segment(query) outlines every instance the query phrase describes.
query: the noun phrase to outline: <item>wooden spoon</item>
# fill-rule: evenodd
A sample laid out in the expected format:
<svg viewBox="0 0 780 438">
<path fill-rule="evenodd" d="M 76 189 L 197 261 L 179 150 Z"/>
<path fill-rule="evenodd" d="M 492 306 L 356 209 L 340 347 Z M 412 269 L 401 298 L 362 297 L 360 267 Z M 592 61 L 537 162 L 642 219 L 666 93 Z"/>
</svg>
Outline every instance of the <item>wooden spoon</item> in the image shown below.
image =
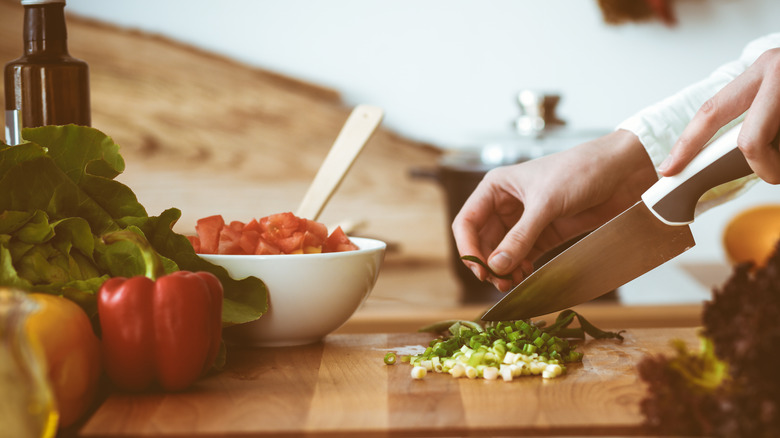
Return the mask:
<svg viewBox="0 0 780 438">
<path fill-rule="evenodd" d="M 359 105 L 352 111 L 318 171 L 296 212 L 296 216 L 312 220 L 317 220 L 320 214 L 341 182 L 366 143 L 371 137 L 383 117 L 383 110 L 379 107 L 368 105 Z"/>
</svg>

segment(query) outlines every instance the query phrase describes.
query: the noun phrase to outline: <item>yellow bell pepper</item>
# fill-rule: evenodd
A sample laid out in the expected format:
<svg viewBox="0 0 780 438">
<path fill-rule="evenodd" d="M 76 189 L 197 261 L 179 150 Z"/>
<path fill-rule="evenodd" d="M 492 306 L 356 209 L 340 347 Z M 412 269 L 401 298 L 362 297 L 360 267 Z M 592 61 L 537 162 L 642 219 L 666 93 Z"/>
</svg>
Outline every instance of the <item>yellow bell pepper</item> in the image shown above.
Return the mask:
<svg viewBox="0 0 780 438">
<path fill-rule="evenodd" d="M 30 336 L 38 342 L 44 353 L 48 370 L 48 377 L 54 393 L 60 418 L 59 427 L 64 428 L 73 424 L 84 416 L 96 401 L 102 368 L 99 341 L 85 312 L 71 300 L 62 297 L 41 293 L 28 294 L 40 308 L 28 317 L 26 328 Z"/>
</svg>

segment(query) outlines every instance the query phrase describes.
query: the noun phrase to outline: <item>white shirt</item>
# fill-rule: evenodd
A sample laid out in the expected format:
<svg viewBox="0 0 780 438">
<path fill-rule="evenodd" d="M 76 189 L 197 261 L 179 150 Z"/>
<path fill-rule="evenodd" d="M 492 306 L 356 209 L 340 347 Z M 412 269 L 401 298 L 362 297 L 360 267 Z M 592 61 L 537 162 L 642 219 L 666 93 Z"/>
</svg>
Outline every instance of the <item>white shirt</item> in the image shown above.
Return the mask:
<svg viewBox="0 0 780 438">
<path fill-rule="evenodd" d="M 656 167 L 666 158 L 678 137 L 701 106 L 722 88 L 746 70 L 761 54 L 770 49 L 780 47 L 780 33 L 773 33 L 755 40 L 746 45 L 739 58 L 721 66 L 706 78 L 653 105 L 646 108 L 619 124 L 617 129 L 624 129 L 633 132 L 639 139 Z M 732 197 L 747 188 L 754 177 L 740 180 L 735 184 L 712 191 L 703 197 L 699 212 Z M 744 119 L 744 114 L 719 130 L 716 137 Z M 716 202 L 714 198 L 720 198 Z"/>
<path fill-rule="evenodd" d="M 620 124 L 617 129 L 625 129 L 634 133 L 645 147 L 655 166 L 659 165 L 668 154 L 678 137 L 700 107 L 710 98 L 726 85 L 747 69 L 762 53 L 772 48 L 780 47 L 780 33 L 774 33 L 750 42 L 744 49 L 739 58 L 720 67 L 706 78 L 655 104 L 644 109 Z M 739 123 L 743 117 L 736 120 L 731 124 Z"/>
</svg>

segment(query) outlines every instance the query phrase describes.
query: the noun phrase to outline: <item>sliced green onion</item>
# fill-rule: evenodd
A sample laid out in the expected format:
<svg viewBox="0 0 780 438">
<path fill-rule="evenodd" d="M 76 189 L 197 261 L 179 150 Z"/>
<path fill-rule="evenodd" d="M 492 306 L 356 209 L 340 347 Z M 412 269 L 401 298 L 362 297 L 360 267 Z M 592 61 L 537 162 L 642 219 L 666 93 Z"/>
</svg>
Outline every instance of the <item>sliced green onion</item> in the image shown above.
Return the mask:
<svg viewBox="0 0 780 438">
<path fill-rule="evenodd" d="M 553 378 L 566 373 L 565 363 L 582 361 L 583 353 L 575 351 L 576 345 L 571 345 L 567 339 L 584 338 L 586 333 L 597 338 L 613 338 L 623 340 L 620 333 L 602 331 L 571 310 L 561 312 L 553 324 L 548 326 L 543 321 L 533 322 L 529 320 L 491 323 L 483 325 L 473 321 L 454 320 L 432 325 L 420 330 L 438 333 L 440 337 L 431 340 L 424 352 L 414 356 L 405 356 L 400 359 L 417 368 L 417 379 L 425 375 L 422 371 L 451 374 L 455 378 L 467 377 L 495 379 L 499 374 L 505 382 L 522 375 L 540 375 L 546 378 Z M 568 328 L 575 318 L 580 322 L 580 328 Z"/>
</svg>

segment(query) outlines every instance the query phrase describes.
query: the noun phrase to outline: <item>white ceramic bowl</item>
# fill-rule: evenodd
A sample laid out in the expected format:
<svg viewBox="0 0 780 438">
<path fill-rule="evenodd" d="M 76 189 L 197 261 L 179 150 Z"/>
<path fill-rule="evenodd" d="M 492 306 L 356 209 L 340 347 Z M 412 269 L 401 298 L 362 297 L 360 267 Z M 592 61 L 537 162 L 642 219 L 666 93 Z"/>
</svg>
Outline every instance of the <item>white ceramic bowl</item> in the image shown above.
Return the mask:
<svg viewBox="0 0 780 438">
<path fill-rule="evenodd" d="M 351 237 L 351 241 L 358 246 L 358 250 L 334 253 L 291 255 L 220 255 L 200 254 L 203 259 L 225 268 L 233 278 L 238 279 L 254 276 L 262 280 L 268 288 L 269 310 L 256 321 L 229 327 L 223 331 L 226 341 L 236 344 L 256 346 L 285 346 L 302 345 L 317 342 L 344 324 L 368 297 L 378 277 L 386 247 L 384 242 L 372 239 Z"/>
</svg>

